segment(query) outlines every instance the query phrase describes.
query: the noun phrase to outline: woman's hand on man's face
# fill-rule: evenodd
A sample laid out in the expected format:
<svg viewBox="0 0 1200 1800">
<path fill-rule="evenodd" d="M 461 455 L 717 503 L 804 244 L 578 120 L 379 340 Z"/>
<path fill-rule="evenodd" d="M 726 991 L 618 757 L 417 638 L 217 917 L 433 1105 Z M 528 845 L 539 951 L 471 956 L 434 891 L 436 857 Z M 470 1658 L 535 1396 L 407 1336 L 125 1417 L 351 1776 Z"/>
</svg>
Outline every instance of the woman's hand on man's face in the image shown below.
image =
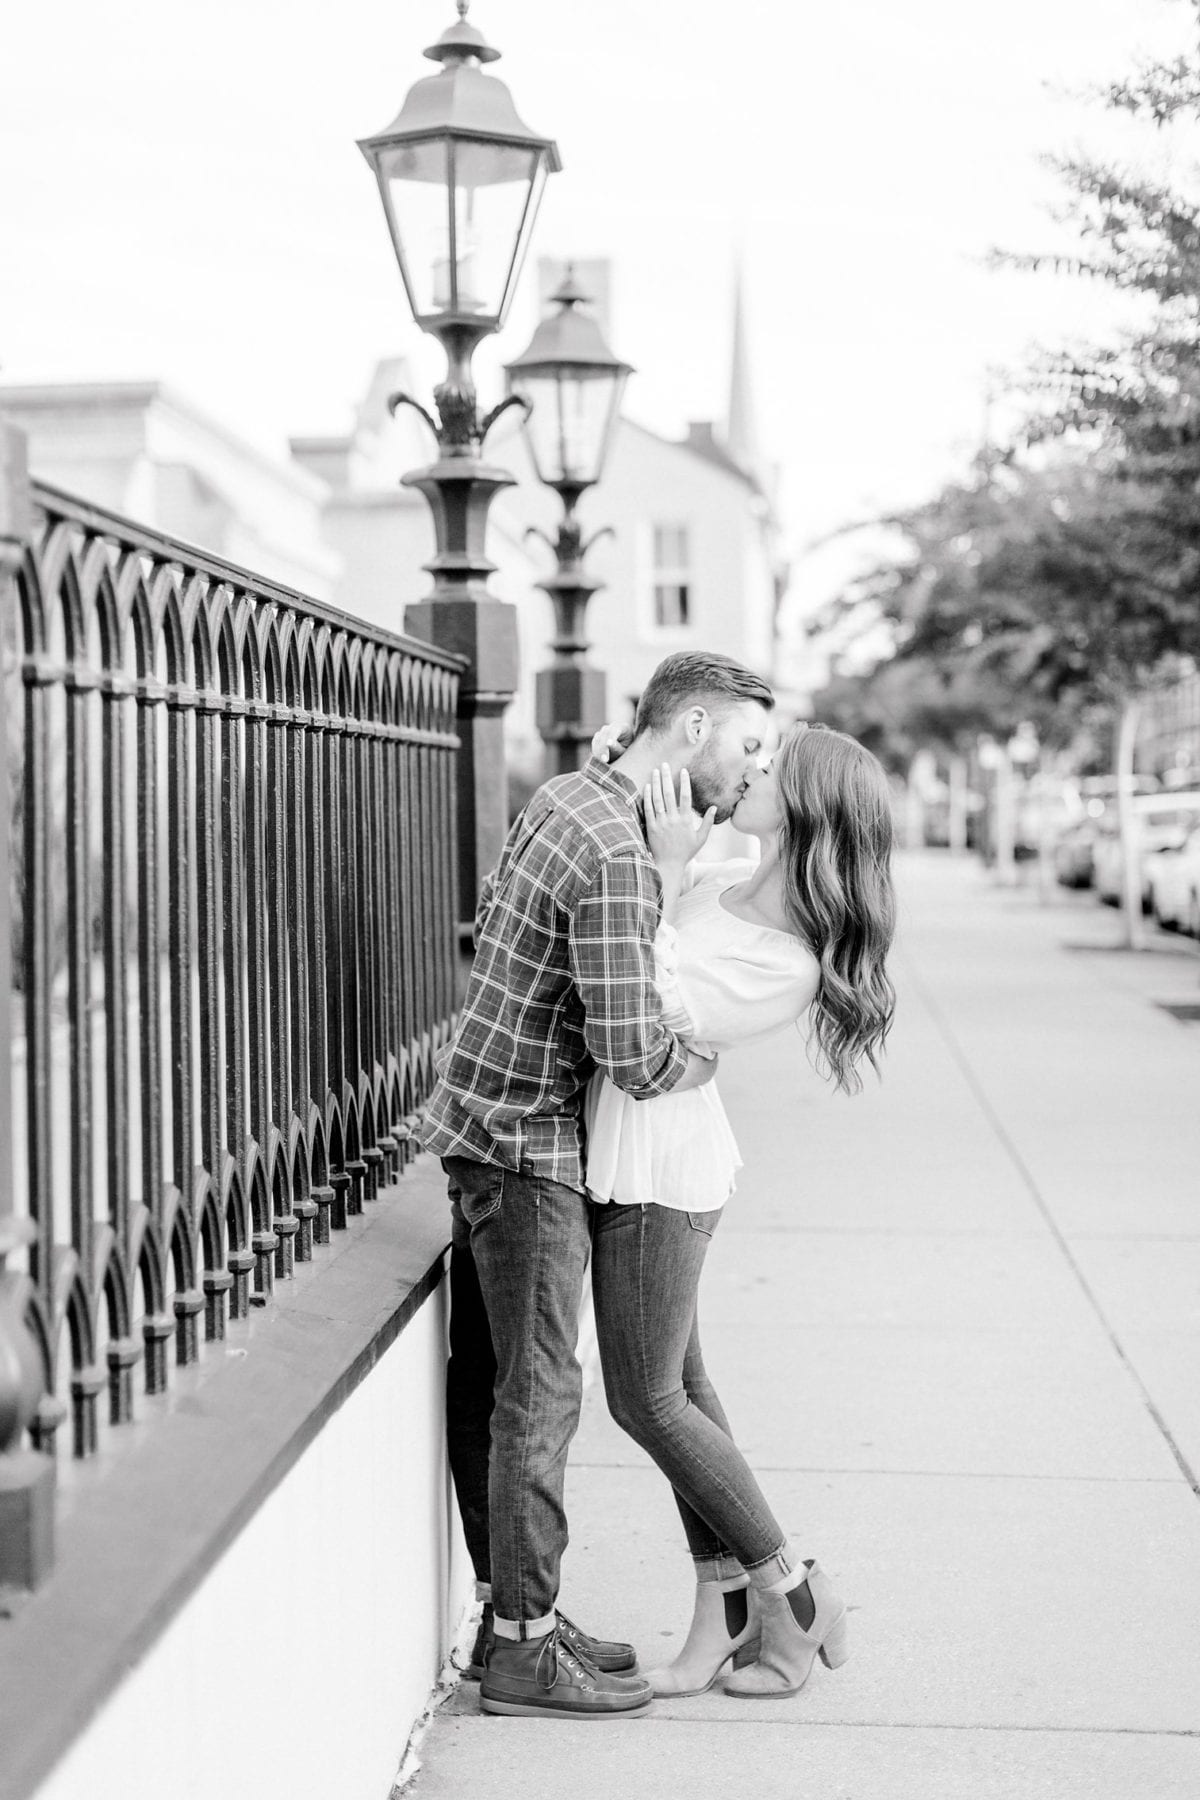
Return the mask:
<svg viewBox="0 0 1200 1800">
<path fill-rule="evenodd" d="M 680 772 L 678 797 L 669 764 L 665 763 L 654 771 L 644 791 L 646 834 L 651 853 L 660 867 L 681 867 L 693 858 L 707 840 L 715 820 L 716 808 L 711 806 L 701 817 L 693 810 L 690 777 L 686 768 Z"/>
</svg>

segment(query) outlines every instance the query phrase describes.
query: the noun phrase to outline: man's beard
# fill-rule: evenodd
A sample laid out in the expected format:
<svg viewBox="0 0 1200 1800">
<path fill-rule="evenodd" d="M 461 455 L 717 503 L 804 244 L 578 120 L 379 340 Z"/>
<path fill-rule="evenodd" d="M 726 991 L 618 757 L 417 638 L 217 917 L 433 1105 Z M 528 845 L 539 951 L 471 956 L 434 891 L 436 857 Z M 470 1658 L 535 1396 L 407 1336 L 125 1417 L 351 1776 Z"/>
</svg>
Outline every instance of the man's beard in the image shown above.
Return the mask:
<svg viewBox="0 0 1200 1800">
<path fill-rule="evenodd" d="M 693 806 L 701 815 L 711 807 L 716 807 L 716 823 L 723 823 L 729 819 L 741 795 L 743 783 L 738 782 L 730 792 L 712 745 L 706 743 L 689 766 Z"/>
</svg>

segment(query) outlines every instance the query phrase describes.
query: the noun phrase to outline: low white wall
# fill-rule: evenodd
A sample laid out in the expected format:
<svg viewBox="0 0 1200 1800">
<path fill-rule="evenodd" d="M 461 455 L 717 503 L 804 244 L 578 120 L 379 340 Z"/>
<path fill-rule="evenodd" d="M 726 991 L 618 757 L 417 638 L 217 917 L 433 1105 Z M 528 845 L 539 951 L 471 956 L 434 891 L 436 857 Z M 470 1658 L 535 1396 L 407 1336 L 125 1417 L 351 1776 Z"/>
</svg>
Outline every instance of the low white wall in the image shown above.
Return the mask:
<svg viewBox="0 0 1200 1800">
<path fill-rule="evenodd" d="M 443 1414 L 446 1290 L 442 1283 L 302 1456 L 158 1641 L 38 1791 L 37 1800 L 201 1800 L 223 1795 L 256 1800 L 388 1800 L 412 1726 L 423 1710 L 472 1589 L 445 1462 Z"/>
</svg>

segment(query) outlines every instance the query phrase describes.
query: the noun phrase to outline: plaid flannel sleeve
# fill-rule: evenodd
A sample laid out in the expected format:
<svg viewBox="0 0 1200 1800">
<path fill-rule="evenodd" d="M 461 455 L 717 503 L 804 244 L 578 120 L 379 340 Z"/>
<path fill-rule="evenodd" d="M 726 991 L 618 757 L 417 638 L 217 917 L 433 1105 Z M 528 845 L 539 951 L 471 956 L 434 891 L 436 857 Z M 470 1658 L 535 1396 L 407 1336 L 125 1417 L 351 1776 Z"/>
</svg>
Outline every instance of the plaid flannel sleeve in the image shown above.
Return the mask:
<svg viewBox="0 0 1200 1800">
<path fill-rule="evenodd" d="M 498 867 L 488 872 L 483 879 L 477 903 L 473 926 L 472 941 L 474 947 L 477 951 L 486 919 L 495 895 L 498 872 Z"/>
<path fill-rule="evenodd" d="M 576 904 L 569 924 L 570 973 L 584 1005 L 586 1046 L 598 1067 L 620 1089 L 636 1100 L 670 1092 L 687 1068 L 687 1051 L 664 1022 L 660 997 L 655 987 L 653 946 L 659 913 L 657 878 L 652 869 L 635 856 L 607 860 Z"/>
</svg>

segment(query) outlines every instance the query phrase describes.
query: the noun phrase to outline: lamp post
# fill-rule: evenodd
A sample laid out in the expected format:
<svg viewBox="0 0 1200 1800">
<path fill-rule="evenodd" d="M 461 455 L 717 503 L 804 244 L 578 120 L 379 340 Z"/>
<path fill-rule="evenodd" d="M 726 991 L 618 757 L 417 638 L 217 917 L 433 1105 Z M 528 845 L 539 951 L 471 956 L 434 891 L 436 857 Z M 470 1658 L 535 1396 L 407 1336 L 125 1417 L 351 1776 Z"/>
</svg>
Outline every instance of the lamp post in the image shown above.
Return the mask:
<svg viewBox="0 0 1200 1800">
<path fill-rule="evenodd" d="M 1009 741 L 999 742 L 988 733 L 978 738 L 977 757 L 980 768 L 991 776 L 990 840 L 995 878 L 1000 885 L 1012 885 L 1016 880 L 1015 843 L 1015 796 L 1013 784 L 1013 765 Z"/>
<path fill-rule="evenodd" d="M 539 324 L 525 353 L 506 366 L 511 395 L 526 401 L 525 431 L 537 478 L 559 494 L 564 509 L 554 541 L 534 527 L 529 532 L 541 536 L 558 558 L 556 572 L 538 585 L 550 596 L 555 614 L 554 663 L 536 675 L 537 725 L 547 747 L 547 774 L 578 770 L 585 758 L 585 747 L 606 716 L 605 674 L 586 662 L 585 614 L 592 595 L 604 585 L 584 570 L 586 551 L 609 527 L 586 540 L 576 511 L 581 494 L 601 479 L 631 367 L 612 354 L 594 317 L 579 309 L 588 299 L 570 268 L 552 300 L 557 310 Z"/>
<path fill-rule="evenodd" d="M 412 87 L 391 126 L 358 144 L 376 177 L 413 320 L 444 345 L 448 374 L 435 391 L 436 418 L 408 394 L 393 395 L 389 406 L 412 405 L 428 423 L 437 440 L 437 461 L 402 478 L 426 495 L 433 515 L 437 551 L 427 567 L 435 582 L 428 598 L 406 609 L 405 625 L 412 632 L 470 660 L 460 688 L 459 725 L 464 747 L 458 765 L 460 907 L 470 913 L 481 875 L 494 863 L 508 825 L 502 719 L 518 680 L 515 610 L 488 594 L 487 578 L 494 568 L 485 553 L 486 520 L 493 494 L 513 481 L 507 472 L 484 463 L 481 452 L 492 423 L 517 397 L 511 394 L 480 419 L 471 365 L 475 346 L 505 322 L 548 174 L 561 168 L 557 146 L 524 125 L 504 84 L 484 69 L 500 55 L 466 19 L 470 0 L 456 0 L 459 18 L 424 54 L 441 67 Z"/>
</svg>

